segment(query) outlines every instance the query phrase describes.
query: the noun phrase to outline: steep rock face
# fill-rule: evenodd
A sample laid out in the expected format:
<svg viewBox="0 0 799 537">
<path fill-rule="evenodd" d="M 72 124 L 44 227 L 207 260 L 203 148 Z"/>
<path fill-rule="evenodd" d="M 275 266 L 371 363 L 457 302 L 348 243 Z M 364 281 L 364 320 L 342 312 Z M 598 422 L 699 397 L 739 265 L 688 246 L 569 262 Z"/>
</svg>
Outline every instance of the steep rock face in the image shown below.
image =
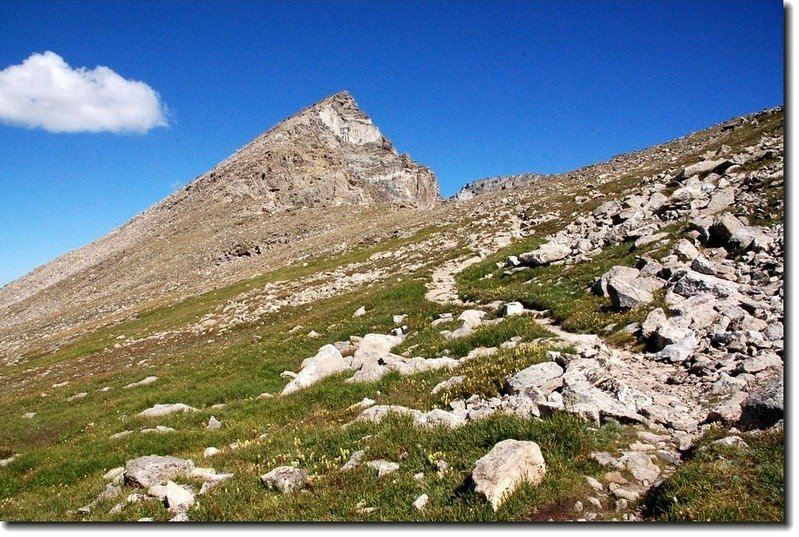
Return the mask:
<svg viewBox="0 0 799 537">
<path fill-rule="evenodd" d="M 437 182 L 431 170 L 417 164 L 406 155 L 399 155 L 391 143 L 359 108 L 352 97 L 345 91 L 325 99 L 287 119 L 257 138 L 186 188 L 186 192 L 194 198 L 199 193 L 206 202 L 207 196 L 232 202 L 247 200 L 257 201 L 262 211 L 272 212 L 280 209 L 323 206 L 362 205 L 385 202 L 428 209 L 440 201 Z"/>
</svg>

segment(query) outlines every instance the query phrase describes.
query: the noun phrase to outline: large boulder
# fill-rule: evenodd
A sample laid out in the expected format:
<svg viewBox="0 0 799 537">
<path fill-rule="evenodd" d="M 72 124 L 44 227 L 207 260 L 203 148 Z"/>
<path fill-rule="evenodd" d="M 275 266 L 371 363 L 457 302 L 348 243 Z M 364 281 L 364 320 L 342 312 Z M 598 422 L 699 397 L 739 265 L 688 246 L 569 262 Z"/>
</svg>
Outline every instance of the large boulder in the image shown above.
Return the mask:
<svg viewBox="0 0 799 537">
<path fill-rule="evenodd" d="M 543 362 L 545 363 L 536 364 L 520 371 L 507 380 L 505 388 L 506 392 L 512 394 L 519 394 L 523 393 L 530 388 L 540 388 L 552 381 L 561 377 L 564 372 L 563 368 L 555 362 Z"/>
<path fill-rule="evenodd" d="M 333 345 L 328 344 L 322 347 L 315 356 L 307 359 L 302 362 L 302 369 L 292 381 L 287 384 L 282 393 L 284 395 L 289 394 L 312 385 L 322 379 L 327 377 L 350 369 L 350 360 L 343 357 L 338 349 Z"/>
<path fill-rule="evenodd" d="M 763 429 L 771 426 L 784 418 L 784 382 L 783 375 L 775 375 L 760 382 L 758 386 L 751 391 L 748 398 L 741 404 L 742 411 L 739 424 L 742 429 Z"/>
<path fill-rule="evenodd" d="M 568 245 L 556 242 L 549 242 L 530 252 L 520 254 L 518 257 L 520 264 L 534 267 L 539 266 L 547 265 L 554 262 L 562 260 L 570 255 L 571 249 Z"/>
<path fill-rule="evenodd" d="M 621 266 L 614 266 L 603 274 L 594 284 L 592 288 L 593 293 L 600 296 L 608 296 L 608 291 L 607 287 L 609 279 L 635 280 L 639 275 L 639 270 L 633 267 Z"/>
<path fill-rule="evenodd" d="M 494 511 L 497 511 L 505 499 L 511 494 L 523 483 L 538 485 L 544 478 L 546 471 L 546 465 L 539 446 L 535 442 L 507 439 L 498 443 L 484 456 L 477 461 L 472 477 L 476 492 L 484 495 L 490 503 Z"/>
<path fill-rule="evenodd" d="M 677 270 L 671 279 L 676 282 L 674 286 L 674 292 L 684 297 L 691 297 L 703 293 L 709 293 L 718 298 L 725 298 L 738 295 L 739 284 L 714 276 L 700 273 L 690 269 L 686 268 Z"/>
<path fill-rule="evenodd" d="M 619 266 L 614 266 L 601 276 L 591 289 L 596 294 L 610 297 L 614 307 L 622 309 L 638 307 L 648 304 L 654 300 L 653 293 L 665 285 L 665 281 L 649 276 L 642 276 L 639 270 L 631 267 Z"/>
<path fill-rule="evenodd" d="M 130 460 L 126 464 L 124 478 L 126 484 L 136 487 L 149 488 L 180 476 L 189 475 L 195 467 L 193 461 L 170 456 L 149 455 Z"/>
</svg>

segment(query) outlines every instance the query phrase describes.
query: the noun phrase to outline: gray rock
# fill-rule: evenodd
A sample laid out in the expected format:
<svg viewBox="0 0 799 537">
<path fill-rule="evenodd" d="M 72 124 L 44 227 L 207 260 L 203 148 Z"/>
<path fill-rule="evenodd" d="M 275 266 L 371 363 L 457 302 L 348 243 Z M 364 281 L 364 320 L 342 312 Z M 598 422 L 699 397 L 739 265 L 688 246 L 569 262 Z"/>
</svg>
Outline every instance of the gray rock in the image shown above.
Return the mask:
<svg viewBox="0 0 799 537">
<path fill-rule="evenodd" d="M 592 292 L 597 295 L 602 296 L 609 296 L 607 287 L 608 281 L 612 278 L 618 278 L 624 280 L 635 280 L 639 275 L 639 270 L 635 268 L 624 266 L 614 266 L 606 272 L 596 281 L 592 287 Z"/>
<path fill-rule="evenodd" d="M 222 426 L 222 422 L 213 416 L 211 416 L 207 424 L 206 428 L 209 430 L 219 430 Z"/>
<path fill-rule="evenodd" d="M 267 488 L 278 490 L 285 493 L 300 489 L 305 487 L 309 481 L 309 475 L 305 470 L 288 466 L 280 466 L 259 477 L 261 481 Z"/>
<path fill-rule="evenodd" d="M 784 418 L 784 384 L 782 375 L 775 375 L 760 382 L 758 386 L 751 391 L 748 398 L 742 405 L 742 413 L 739 423 L 739 427 L 746 430 L 753 429 L 766 429 Z"/>
<path fill-rule="evenodd" d="M 454 376 L 449 379 L 438 384 L 432 389 L 431 394 L 435 395 L 436 394 L 442 391 L 456 386 L 460 384 L 465 380 L 465 376 Z"/>
<path fill-rule="evenodd" d="M 709 293 L 718 298 L 725 298 L 737 295 L 739 287 L 737 283 L 710 275 L 700 273 L 690 269 L 680 269 L 674 274 L 672 278 L 676 283 L 674 287 L 674 292 L 685 297 L 689 297 L 703 293 Z"/>
<path fill-rule="evenodd" d="M 140 386 L 148 385 L 157 381 L 159 377 L 153 376 L 149 376 L 138 382 L 131 383 L 124 386 L 125 389 L 128 389 Z"/>
<path fill-rule="evenodd" d="M 426 494 L 422 494 L 413 502 L 413 506 L 418 510 L 424 510 L 428 503 L 429 499 L 428 495 Z"/>
<path fill-rule="evenodd" d="M 170 480 L 166 484 L 164 497 L 166 505 L 171 512 L 178 512 L 185 511 L 194 505 L 195 501 L 194 495 L 182 486 Z"/>
<path fill-rule="evenodd" d="M 524 313 L 524 306 L 519 302 L 511 302 L 503 305 L 503 317 L 508 317 L 513 316 L 520 315 Z"/>
<path fill-rule="evenodd" d="M 543 266 L 564 259 L 569 256 L 571 252 L 571 248 L 567 245 L 555 242 L 550 242 L 541 246 L 537 249 L 533 251 L 518 255 L 518 259 L 521 265 L 536 266 Z"/>
<path fill-rule="evenodd" d="M 608 293 L 612 303 L 615 308 L 623 309 L 640 307 L 650 303 L 654 300 L 653 294 L 646 289 L 635 285 L 634 281 L 620 280 L 611 280 L 608 285 Z"/>
<path fill-rule="evenodd" d="M 364 456 L 366 454 L 366 450 L 358 450 L 352 453 L 348 461 L 342 466 L 341 471 L 348 471 L 353 469 L 360 465 L 361 460 Z"/>
<path fill-rule="evenodd" d="M 700 255 L 696 247 L 686 239 L 682 238 L 675 245 L 672 250 L 674 254 L 680 256 L 689 261 L 691 261 Z"/>
<path fill-rule="evenodd" d="M 358 416 L 357 420 L 362 421 L 367 421 L 375 423 L 379 423 L 387 416 L 392 414 L 409 415 L 416 419 L 418 419 L 423 414 L 421 411 L 397 405 L 376 405 L 365 410 Z"/>
<path fill-rule="evenodd" d="M 630 472 L 635 479 L 640 482 L 644 482 L 653 483 L 660 473 L 659 467 L 653 463 L 649 455 L 643 452 L 635 451 L 626 452 L 617 462 L 617 466 L 621 469 L 625 469 Z"/>
<path fill-rule="evenodd" d="M 399 469 L 399 464 L 397 463 L 380 459 L 367 462 L 366 465 L 376 470 L 379 478 L 394 472 Z"/>
<path fill-rule="evenodd" d="M 716 219 L 710 227 L 708 231 L 710 240 L 721 245 L 727 244 L 734 234 L 744 229 L 744 224 L 736 217 L 729 213 L 725 213 Z"/>
<path fill-rule="evenodd" d="M 537 486 L 544 478 L 546 471 L 546 465 L 539 446 L 535 442 L 507 439 L 498 443 L 484 456 L 477 461 L 472 477 L 476 492 L 484 495 L 490 503 L 494 511 L 497 511 L 504 500 L 515 491 L 518 486 L 525 482 Z"/>
<path fill-rule="evenodd" d="M 563 368 L 555 362 L 543 362 L 545 363 L 536 364 L 520 371 L 507 380 L 505 387 L 506 393 L 515 394 L 523 394 L 529 387 L 540 388 L 547 383 L 562 376 L 564 372 Z"/>
<path fill-rule="evenodd" d="M 735 190 L 731 187 L 724 188 L 718 189 L 712 193 L 709 201 L 707 207 L 702 210 L 702 215 L 712 216 L 725 210 L 735 202 Z"/>
<path fill-rule="evenodd" d="M 655 354 L 655 359 L 661 361 L 667 361 L 673 363 L 683 362 L 692 357 L 698 345 L 698 340 L 692 330 L 688 330 L 689 334 L 685 337 L 674 343 L 667 345 Z"/>
<path fill-rule="evenodd" d="M 190 460 L 177 458 L 172 456 L 149 455 L 127 461 L 125 468 L 125 483 L 135 487 L 147 488 L 175 478 L 175 477 L 189 475 L 194 468 L 194 463 Z"/>
<path fill-rule="evenodd" d="M 157 404 L 150 408 L 139 413 L 138 416 L 145 417 L 159 417 L 175 413 L 190 412 L 197 411 L 197 409 L 182 403 L 176 403 L 172 404 Z"/>
<path fill-rule="evenodd" d="M 321 347 L 316 355 L 303 361 L 301 371 L 286 385 L 281 394 L 286 395 L 307 387 L 327 377 L 350 369 L 350 365 L 351 361 L 343 357 L 338 349 L 333 345 L 328 344 Z"/>
</svg>

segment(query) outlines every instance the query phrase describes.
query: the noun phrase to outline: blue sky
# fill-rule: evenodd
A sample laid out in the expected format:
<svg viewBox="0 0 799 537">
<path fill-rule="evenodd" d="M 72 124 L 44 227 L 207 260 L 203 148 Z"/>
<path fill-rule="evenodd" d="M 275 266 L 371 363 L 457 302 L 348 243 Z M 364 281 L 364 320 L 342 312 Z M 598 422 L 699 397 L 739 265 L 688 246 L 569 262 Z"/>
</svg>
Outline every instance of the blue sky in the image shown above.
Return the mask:
<svg viewBox="0 0 799 537">
<path fill-rule="evenodd" d="M 476 1 L 372 2 L 162 1 L 22 2 L 0 1 L 0 70 L 20 65 L 34 53 L 54 52 L 73 68 L 105 66 L 124 79 L 143 82 L 159 95 L 152 128 L 120 133 L 112 121 L 96 128 L 102 132 L 51 132 L 59 112 L 48 112 L 35 119 L 46 128 L 0 123 L 0 286 L 59 255 L 102 236 L 205 171 L 278 121 L 330 94 L 346 88 L 398 149 L 435 170 L 445 196 L 478 177 L 526 172 L 559 173 L 692 132 L 734 116 L 783 103 L 783 5 L 777 1 Z M 150 96 L 141 94 L 136 106 L 146 107 Z"/>
</svg>

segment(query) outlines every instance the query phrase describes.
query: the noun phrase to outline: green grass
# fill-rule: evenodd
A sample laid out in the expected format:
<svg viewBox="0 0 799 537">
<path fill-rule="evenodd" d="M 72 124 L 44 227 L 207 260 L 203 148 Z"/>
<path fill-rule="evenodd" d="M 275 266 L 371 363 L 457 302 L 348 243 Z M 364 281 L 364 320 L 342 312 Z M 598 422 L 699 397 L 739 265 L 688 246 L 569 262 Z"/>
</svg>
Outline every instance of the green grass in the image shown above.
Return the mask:
<svg viewBox="0 0 799 537">
<path fill-rule="evenodd" d="M 553 335 L 539 324 L 531 317 L 527 316 L 516 316 L 503 319 L 497 324 L 486 326 L 480 326 L 467 336 L 447 340 L 440 332 L 444 330 L 450 330 L 460 327 L 459 321 L 433 327 L 427 326 L 404 341 L 395 351 L 401 353 L 411 348 L 411 353 L 415 356 L 425 356 L 429 357 L 445 355 L 455 357 L 464 357 L 471 351 L 479 347 L 496 347 L 514 337 L 520 337 L 522 341 L 529 341 Z"/>
<path fill-rule="evenodd" d="M 458 370 L 458 374 L 465 377 L 463 382 L 453 387 L 445 389 L 439 394 L 441 402 L 446 406 L 451 401 L 468 398 L 474 393 L 486 399 L 500 394 L 508 377 L 532 365 L 546 361 L 546 352 L 550 348 L 540 345 L 524 344 L 512 349 L 504 349 L 493 355 L 474 359 Z"/>
<path fill-rule="evenodd" d="M 720 432 L 707 435 L 698 445 L 708 449 L 696 449 L 690 459 L 679 467 L 675 473 L 658 487 L 644 500 L 648 507 L 648 516 L 658 521 L 681 522 L 705 521 L 710 522 L 785 522 L 784 499 L 785 495 L 784 470 L 784 435 L 782 430 L 771 430 L 759 436 L 741 435 L 749 447 L 710 446 L 710 441 L 726 436 Z"/>
</svg>

